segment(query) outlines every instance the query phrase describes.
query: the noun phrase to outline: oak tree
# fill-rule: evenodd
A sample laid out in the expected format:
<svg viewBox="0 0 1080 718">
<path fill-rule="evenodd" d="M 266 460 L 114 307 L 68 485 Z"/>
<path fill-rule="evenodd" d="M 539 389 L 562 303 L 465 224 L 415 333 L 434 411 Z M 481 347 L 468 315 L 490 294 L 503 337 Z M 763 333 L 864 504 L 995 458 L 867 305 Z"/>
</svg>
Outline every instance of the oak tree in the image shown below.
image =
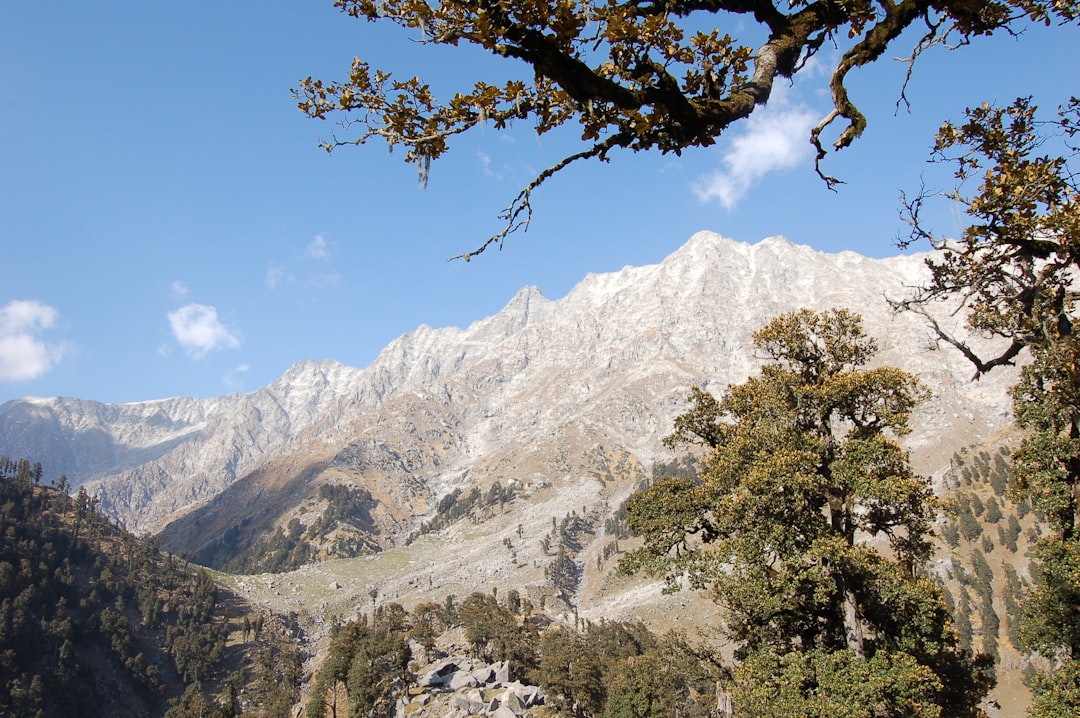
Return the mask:
<svg viewBox="0 0 1080 718">
<path fill-rule="evenodd" d="M 764 0 L 632 0 L 626 3 L 601 0 L 335 0 L 335 6 L 354 18 L 395 24 L 411 32 L 418 43 L 434 45 L 472 45 L 512 62 L 506 66 L 513 79 L 499 82 L 470 77 L 458 92 L 442 98 L 420 77 L 400 77 L 356 57 L 346 79 L 334 81 L 306 78 L 294 92 L 301 110 L 315 119 L 343 115 L 342 131 L 322 143 L 327 151 L 380 138 L 391 147 L 404 146 L 406 161 L 417 165 L 423 185 L 431 162 L 445 154 L 453 137 L 485 123 L 501 130 L 516 121 L 528 121 L 540 135 L 564 125 L 579 124 L 583 147 L 541 173 L 518 194 L 502 215 L 504 227 L 464 258 L 476 255 L 530 221 L 532 193 L 546 179 L 575 161 L 592 158 L 607 161 L 612 150 L 652 150 L 678 154 L 689 148 L 710 146 L 725 129 L 768 101 L 775 82 L 792 79 L 822 47 L 841 49 L 829 82 L 833 108 L 810 132 L 820 160 L 827 154 L 821 135 L 835 122 L 840 128 L 832 142 L 835 149 L 845 148 L 861 135 L 868 122 L 845 85 L 850 72 L 878 60 L 909 27 L 922 33 L 907 50 L 911 63 L 933 45 L 959 45 L 998 31 L 1017 33 L 1027 23 L 1070 22 L 1079 16 L 1076 0 L 798 0 L 782 3 Z M 819 169 L 819 174 L 831 185 L 837 181 Z"/>
<path fill-rule="evenodd" d="M 907 204 L 913 230 L 911 240 L 926 240 L 938 251 L 928 259 L 931 281 L 912 299 L 899 305 L 928 315 L 927 306 L 937 301 L 961 301 L 971 331 L 1001 339 L 1000 350 L 987 356 L 931 321 L 940 339 L 961 351 L 973 364 L 977 377 L 997 367 L 1025 360 L 1012 394 L 1016 424 L 1024 431 L 1021 447 L 1013 454 L 1012 498 L 1027 502 L 1045 516 L 1052 530 L 1035 545 L 1034 560 L 1041 581 L 1023 603 L 1023 642 L 1057 663 L 1056 670 L 1037 679 L 1032 716 L 1074 715 L 1080 712 L 1080 349 L 1077 278 L 1080 267 L 1080 186 L 1076 169 L 1080 151 L 1075 142 L 1080 121 L 1080 100 L 1073 98 L 1051 119 L 1041 119 L 1030 98 L 1021 98 L 1005 108 L 987 105 L 968 110 L 964 124 L 945 123 L 938 134 L 934 159 L 954 164 L 958 185 L 947 197 L 964 208 L 971 222 L 958 238 L 941 237 L 923 225 L 919 213 L 929 196 L 921 194 Z M 970 180 L 980 183 L 970 195 L 964 185 Z"/>
<path fill-rule="evenodd" d="M 693 443 L 706 447 L 705 467 L 698 480 L 668 478 L 633 496 L 628 505 L 630 527 L 643 538 L 643 545 L 627 554 L 620 567 L 666 575 L 673 589 L 684 583 L 707 591 L 725 610 L 724 634 L 738 646 L 733 696 L 739 715 L 978 715 L 976 705 L 990 685 L 983 663 L 961 650 L 938 585 L 919 572 L 930 552 L 928 537 L 937 506 L 926 480 L 914 474 L 896 438 L 907 433 L 910 413 L 927 395 L 917 378 L 892 367 L 868 367 L 877 343 L 863 333 L 860 316 L 839 308 L 821 313 L 805 310 L 779 316 L 754 335 L 755 346 L 769 359 L 758 375 L 730 388 L 718 399 L 696 388 L 690 410 L 678 418 L 668 444 Z"/>
</svg>

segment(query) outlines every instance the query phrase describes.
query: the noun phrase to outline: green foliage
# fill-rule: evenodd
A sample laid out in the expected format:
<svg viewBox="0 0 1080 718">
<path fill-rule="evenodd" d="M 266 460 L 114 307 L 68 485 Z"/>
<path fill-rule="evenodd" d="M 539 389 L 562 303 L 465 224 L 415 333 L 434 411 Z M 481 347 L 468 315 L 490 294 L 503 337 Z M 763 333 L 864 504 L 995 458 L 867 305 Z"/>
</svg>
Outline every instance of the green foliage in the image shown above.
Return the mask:
<svg viewBox="0 0 1080 718">
<path fill-rule="evenodd" d="M 1028 649 L 1020 634 L 1021 608 L 1021 603 L 1024 599 L 1024 590 L 1023 583 L 1016 571 L 1011 565 L 1006 562 L 1003 566 L 1006 578 L 1006 585 L 1003 597 L 1008 626 L 1008 637 L 1013 646 L 1019 651 L 1027 651 Z"/>
<path fill-rule="evenodd" d="M 303 683 L 303 656 L 299 647 L 291 640 L 289 635 L 268 636 L 256 644 L 254 652 L 252 669 L 254 684 L 250 689 L 263 718 L 291 718 L 291 709 L 300 697 L 300 689 Z"/>
<path fill-rule="evenodd" d="M 1067 661 L 1055 671 L 1051 673 L 1036 675 L 1034 682 L 1034 699 L 1029 711 L 1030 718 L 1073 718 L 1080 714 L 1080 661 L 1074 660 Z"/>
<path fill-rule="evenodd" d="M 369 491 L 361 487 L 338 484 L 325 484 L 319 487 L 319 498 L 328 504 L 322 514 L 305 532 L 309 538 L 321 537 L 333 530 L 339 524 L 346 525 L 360 532 L 373 532 L 376 528 L 370 512 L 376 502 Z"/>
<path fill-rule="evenodd" d="M 97 512 L 95 501 L 82 490 L 74 498 L 54 488 L 40 486 L 41 467 L 0 457 L 0 618 L 0 714 L 18 716 L 110 715 L 124 712 L 164 715 L 168 699 L 173 699 L 169 717 L 195 715 L 223 718 L 232 707 L 217 704 L 210 691 L 222 679 L 225 635 L 217 588 L 206 572 L 196 572 L 150 545 L 115 527 Z M 109 671 L 110 681 L 99 680 L 101 671 Z"/>
<path fill-rule="evenodd" d="M 809 718 L 883 718 L 902 715 L 914 718 L 936 718 L 949 715 L 933 700 L 942 690 L 940 679 L 930 669 L 907 654 L 879 651 L 869 658 L 857 656 L 850 650 L 833 651 L 821 649 L 780 653 L 767 649 L 747 657 L 736 672 L 734 699 L 740 713 L 758 718 L 789 718 L 794 715 Z"/>
<path fill-rule="evenodd" d="M 908 701 L 906 691 L 923 691 L 919 700 L 955 716 L 977 715 L 976 705 L 988 686 L 981 664 L 959 648 L 939 587 L 915 575 L 929 554 L 928 531 L 937 504 L 925 480 L 912 474 L 906 455 L 892 437 L 907 433 L 909 413 L 926 395 L 915 378 L 891 367 L 863 368 L 876 351 L 876 343 L 862 332 L 860 317 L 842 309 L 816 314 L 806 310 L 777 317 L 755 335 L 755 344 L 770 360 L 756 377 L 731 388 L 718 400 L 699 390 L 691 393 L 691 409 L 678 419 L 670 443 L 693 442 L 712 448 L 699 480 L 668 478 L 633 496 L 628 506 L 631 527 L 644 539 L 644 545 L 623 557 L 620 567 L 666 575 L 673 589 L 684 579 L 694 588 L 705 589 L 725 608 L 725 630 L 745 668 L 736 708 L 754 715 L 769 675 L 795 695 L 814 693 L 813 686 L 781 678 L 786 671 L 813 671 L 827 662 L 835 672 L 885 671 L 894 685 L 886 699 Z M 857 534 L 888 540 L 891 559 L 856 538 Z M 818 691 L 816 700 L 832 700 Z"/>
<path fill-rule="evenodd" d="M 1024 624 L 1021 634 L 1024 642 L 1032 649 L 1053 657 L 1062 649 L 1066 656 L 1073 655 L 1080 644 L 1080 540 L 1072 539 L 1066 541 L 1051 536 L 1040 539 L 1032 552 L 1038 568 L 1036 583 L 1023 605 Z"/>
<path fill-rule="evenodd" d="M 426 602 L 415 607 L 408 636 L 417 642 L 424 651 L 426 659 L 430 660 L 435 656 L 436 639 L 450 624 L 447 618 L 444 606 L 436 603 Z"/>
<path fill-rule="evenodd" d="M 655 655 L 631 657 L 622 662 L 613 673 L 608 691 L 608 698 L 603 715 L 607 718 L 667 718 L 676 714 L 673 709 L 675 701 L 673 681 L 668 664 Z"/>
<path fill-rule="evenodd" d="M 940 526 L 940 533 L 948 545 L 952 548 L 958 548 L 960 536 L 959 531 L 954 523 L 950 521 L 947 521 Z"/>
<path fill-rule="evenodd" d="M 599 657 L 587 649 L 585 638 L 569 627 L 551 626 L 540 637 L 540 660 L 537 676 L 554 706 L 577 715 L 584 711 L 592 715 L 603 707 L 605 699 L 605 685 Z"/>
<path fill-rule="evenodd" d="M 292 570 L 310 562 L 312 558 L 312 546 L 303 536 L 303 528 L 298 518 L 293 518 L 285 529 L 278 527 L 268 537 L 256 542 L 249 548 L 229 561 L 225 565 L 226 570 L 243 573 L 274 573 Z"/>
<path fill-rule="evenodd" d="M 543 685 L 549 710 L 586 717 L 615 716 L 680 716 L 684 718 L 710 718 L 715 714 L 717 681 L 729 679 L 719 658 L 707 648 L 692 645 L 677 633 L 658 638 L 640 622 L 603 621 L 578 623 L 572 627 L 534 616 L 528 600 L 513 590 L 507 592 L 505 605 L 500 605 L 493 594 L 473 593 L 459 603 L 447 596 L 447 602 L 421 604 L 411 613 L 394 603 L 378 609 L 370 620 L 367 616 L 333 628 L 330 648 L 314 676 L 305 716 L 389 716 L 398 698 L 411 693 L 413 669 L 409 670 L 408 640 L 434 639 L 454 625 L 457 616 L 476 655 L 486 661 L 507 660 L 512 680 L 527 680 Z M 280 681 L 289 685 L 293 679 L 282 675 Z M 537 626 L 549 625 L 541 634 Z"/>
<path fill-rule="evenodd" d="M 678 715 L 704 718 L 715 705 L 714 689 L 717 676 L 715 659 L 707 654 L 698 654 L 678 635 L 670 635 L 658 640 L 641 622 L 605 621 L 587 624 L 580 632 L 565 626 L 552 626 L 540 636 L 540 662 L 537 676 L 553 704 L 562 711 L 578 715 L 605 716 L 609 718 L 628 718 Z"/>
<path fill-rule="evenodd" d="M 306 714 L 315 717 L 325 716 L 327 707 L 336 707 L 335 703 L 339 684 L 344 684 L 351 707 L 351 715 L 359 717 L 387 714 L 393 703 L 395 692 L 407 678 L 407 671 L 411 655 L 408 639 L 408 613 L 398 604 L 378 607 L 369 623 L 366 616 L 343 625 L 333 640 L 327 657 L 316 675 Z"/>
<path fill-rule="evenodd" d="M 467 516 L 476 516 L 481 512 L 496 506 L 502 506 L 516 499 L 515 489 L 504 487 L 499 481 L 495 481 L 486 492 L 475 486 L 466 494 L 460 488 L 456 488 L 441 498 L 436 505 L 436 513 L 434 517 L 422 523 L 418 531 L 409 537 L 409 542 L 424 534 L 436 532 Z"/>
<path fill-rule="evenodd" d="M 554 558 L 545 568 L 545 577 L 565 601 L 571 602 L 576 591 L 581 577 L 581 569 L 574 561 L 566 545 L 560 544 L 556 550 Z"/>
<path fill-rule="evenodd" d="M 562 600 L 572 605 L 584 568 L 576 561 L 584 545 L 585 537 L 595 535 L 596 515 L 580 515 L 574 510 L 558 521 L 552 516 L 552 530 L 540 541 L 545 554 L 553 555 L 553 559 L 545 568 L 545 577 L 555 589 Z M 604 558 L 608 557 L 612 551 L 605 549 L 603 553 Z"/>
<path fill-rule="evenodd" d="M 1005 495 L 1013 474 L 1011 467 L 1006 460 L 1007 450 L 1002 446 L 1003 453 L 998 453 L 994 458 L 994 463 L 988 477 L 990 483 L 995 494 L 1000 498 Z"/>
<path fill-rule="evenodd" d="M 196 554 L 195 559 L 201 563 L 235 573 L 277 573 L 293 570 L 321 558 L 343 558 L 378 552 L 380 547 L 375 537 L 379 530 L 370 513 L 377 502 L 364 487 L 342 484 L 324 484 L 319 487 L 317 497 L 325 504 L 320 514 L 309 520 L 306 527 L 299 517 L 293 517 L 284 528 L 278 526 L 262 537 L 246 536 L 242 528 L 248 523 L 247 519 L 227 530 L 220 540 L 209 544 Z"/>
<path fill-rule="evenodd" d="M 1025 351 L 1030 355 L 1012 392 L 1015 420 L 1025 435 L 1013 458 L 1014 477 L 1008 492 L 1015 501 L 1027 503 L 1047 519 L 1052 532 L 1035 545 L 1033 573 L 1041 579 L 1023 604 L 1022 642 L 1049 657 L 1065 660 L 1060 672 L 1036 679 L 1033 713 L 1052 715 L 1057 698 L 1046 693 L 1052 685 L 1064 695 L 1071 680 L 1069 665 L 1080 653 L 1077 541 L 1080 535 L 1080 340 L 1075 333 L 1079 295 L 1074 282 L 1080 262 L 1080 190 L 1075 163 L 1080 150 L 1071 140 L 1080 126 L 1080 100 L 1072 98 L 1052 121 L 1040 120 L 1031 99 L 1020 98 L 1007 107 L 983 106 L 968 110 L 965 124 L 946 123 L 938 133 L 935 159 L 954 163 L 960 184 L 973 176 L 981 179 L 977 194 L 967 197 L 957 189 L 948 196 L 965 207 L 971 223 L 956 242 L 936 237 L 919 225 L 918 210 L 924 196 L 909 205 L 915 238 L 927 239 L 941 251 L 929 260 L 932 282 L 910 305 L 921 311 L 925 304 L 943 298 L 960 298 L 967 308 L 970 329 L 1007 340 L 1006 348 L 996 356 L 984 357 L 934 324 L 939 337 L 959 349 L 975 366 L 977 375 L 1013 361 Z"/>
<path fill-rule="evenodd" d="M 983 531 L 982 523 L 977 519 L 971 507 L 970 497 L 974 494 L 962 494 L 957 503 L 956 510 L 956 514 L 960 532 L 964 539 L 968 541 L 974 541 L 982 535 Z"/>
<path fill-rule="evenodd" d="M 973 637 L 974 633 L 971 621 L 971 605 L 970 598 L 965 590 L 961 595 L 961 600 L 957 605 L 955 613 L 956 628 L 959 645 L 965 649 L 970 650 L 973 644 Z"/>
<path fill-rule="evenodd" d="M 509 661 L 514 672 L 530 670 L 536 663 L 535 651 L 536 637 L 534 624 L 527 621 L 519 625 L 516 615 L 506 607 L 499 604 L 494 595 L 475 592 L 463 600 L 457 609 L 457 614 L 465 631 L 466 638 L 476 656 L 488 661 Z"/>
</svg>

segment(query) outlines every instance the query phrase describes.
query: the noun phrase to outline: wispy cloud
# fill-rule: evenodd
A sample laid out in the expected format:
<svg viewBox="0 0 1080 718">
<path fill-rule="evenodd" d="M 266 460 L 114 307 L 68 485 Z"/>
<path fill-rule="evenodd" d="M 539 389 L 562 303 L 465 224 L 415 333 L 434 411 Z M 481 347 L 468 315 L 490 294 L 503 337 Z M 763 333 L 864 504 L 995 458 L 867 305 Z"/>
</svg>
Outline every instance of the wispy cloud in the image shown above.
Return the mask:
<svg viewBox="0 0 1080 718">
<path fill-rule="evenodd" d="M 272 264 L 268 266 L 265 276 L 265 284 L 268 289 L 273 290 L 277 288 L 284 282 L 290 279 L 290 278 L 284 265 L 276 264 Z"/>
<path fill-rule="evenodd" d="M 175 298 L 181 299 L 187 296 L 188 289 L 185 283 L 180 280 L 174 280 L 170 286 L 171 291 Z"/>
<path fill-rule="evenodd" d="M 53 325 L 58 315 L 57 310 L 37 300 L 15 300 L 0 309 L 0 381 L 18 381 L 34 379 L 51 370 L 60 360 L 64 352 L 60 345 L 48 343 L 40 338 L 39 333 Z"/>
<path fill-rule="evenodd" d="M 499 180 L 503 179 L 503 173 L 495 169 L 494 163 L 492 157 L 486 151 L 480 150 L 476 152 L 476 158 L 481 170 L 485 175 L 493 178 Z"/>
<path fill-rule="evenodd" d="M 339 272 L 330 272 L 320 274 L 312 273 L 307 275 L 303 280 L 303 287 L 310 288 L 317 290 L 321 290 L 328 289 L 337 285 L 342 277 Z"/>
<path fill-rule="evenodd" d="M 213 306 L 191 303 L 171 312 L 167 316 L 171 329 L 176 340 L 186 353 L 195 358 L 200 358 L 212 351 L 224 348 L 237 348 L 241 345 L 238 336 L 221 323 Z"/>
<path fill-rule="evenodd" d="M 809 142 L 809 130 L 816 124 L 819 115 L 807 106 L 791 102 L 786 87 L 776 87 L 768 105 L 756 110 L 730 141 L 722 159 L 723 168 L 702 177 L 693 189 L 702 202 L 716 201 L 729 210 L 733 209 L 745 195 L 747 191 L 765 175 L 774 171 L 789 169 L 812 158 L 812 147 Z"/>
<path fill-rule="evenodd" d="M 320 234 L 315 236 L 308 244 L 305 249 L 305 257 L 318 260 L 326 260 L 331 257 L 328 243 L 324 236 Z"/>
<path fill-rule="evenodd" d="M 331 262 L 333 245 L 323 234 L 317 234 L 289 262 L 269 262 L 264 277 L 264 284 L 268 290 L 272 291 L 292 285 L 302 286 L 306 288 L 323 289 L 336 285 L 340 278 L 340 274 L 334 270 L 324 271 L 325 265 L 318 272 L 311 269 L 313 265 L 304 265 L 303 262 Z"/>
<path fill-rule="evenodd" d="M 242 391 L 244 387 L 240 379 L 241 375 L 249 371 L 250 368 L 248 364 L 240 364 L 227 372 L 223 378 L 223 383 L 225 387 L 233 391 Z"/>
</svg>

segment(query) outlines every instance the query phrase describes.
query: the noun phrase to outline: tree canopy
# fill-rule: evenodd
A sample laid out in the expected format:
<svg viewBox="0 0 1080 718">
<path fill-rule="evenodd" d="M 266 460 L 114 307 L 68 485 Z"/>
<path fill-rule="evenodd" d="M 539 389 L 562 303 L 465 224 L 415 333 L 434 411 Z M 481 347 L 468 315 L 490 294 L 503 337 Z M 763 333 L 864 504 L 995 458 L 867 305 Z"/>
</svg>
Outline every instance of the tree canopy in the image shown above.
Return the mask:
<svg viewBox="0 0 1080 718">
<path fill-rule="evenodd" d="M 779 316 L 754 335 L 755 344 L 769 359 L 759 374 L 717 398 L 694 389 L 691 409 L 678 419 L 669 443 L 695 442 L 709 448 L 700 480 L 668 478 L 633 496 L 628 506 L 629 524 L 645 542 L 622 559 L 621 568 L 666 574 L 673 587 L 683 581 L 709 592 L 725 610 L 725 634 L 737 644 L 734 699 L 737 711 L 750 715 L 952 716 L 979 715 L 976 706 L 989 686 L 984 663 L 961 650 L 938 585 L 918 571 L 929 556 L 928 535 L 937 504 L 926 480 L 914 474 L 895 437 L 907 433 L 910 413 L 927 394 L 916 378 L 892 367 L 866 368 L 877 344 L 863 333 L 860 318 L 847 310 L 803 311 Z"/>
<path fill-rule="evenodd" d="M 914 240 L 927 240 L 939 251 L 930 257 L 931 280 L 915 298 L 900 305 L 927 314 L 926 305 L 943 299 L 960 298 L 971 330 L 1005 340 L 1002 350 L 987 357 L 933 323 L 939 337 L 965 354 L 980 374 L 1025 358 L 1019 380 L 1012 390 L 1014 417 L 1024 436 L 1013 458 L 1015 478 L 1009 492 L 1016 499 L 1025 500 L 1044 515 L 1052 531 L 1040 539 L 1033 553 L 1039 584 L 1023 603 L 1023 642 L 1052 661 L 1057 669 L 1036 680 L 1033 716 L 1075 715 L 1080 709 L 1080 338 L 1076 334 L 1079 295 L 1076 284 L 1080 263 L 1080 192 L 1076 164 L 1080 151 L 1074 141 L 1080 128 L 1080 100 L 1073 98 L 1051 119 L 1042 119 L 1030 98 L 1020 98 L 1005 108 L 987 105 L 968 110 L 964 124 L 945 123 L 938 134 L 934 158 L 955 164 L 958 185 L 947 197 L 963 206 L 972 223 L 955 239 L 936 235 L 919 220 L 925 194 L 908 203 Z M 978 191 L 968 194 L 963 183 L 977 177 Z"/>
<path fill-rule="evenodd" d="M 355 57 L 347 79 L 328 81 L 307 77 L 294 92 L 301 110 L 317 119 L 343 114 L 342 131 L 322 143 L 328 151 L 378 138 L 406 149 L 405 161 L 417 165 L 423 185 L 431 162 L 446 153 L 454 136 L 486 123 L 500 130 L 515 121 L 530 121 L 539 135 L 575 122 L 580 126 L 583 148 L 540 173 L 503 212 L 504 228 L 464 257 L 475 256 L 530 221 L 532 191 L 552 175 L 576 160 L 595 158 L 606 161 L 613 149 L 650 150 L 678 154 L 687 148 L 710 146 L 725 129 L 767 102 L 777 79 L 792 79 L 822 47 L 835 46 L 841 50 L 829 81 L 833 108 L 810 133 L 820 161 L 827 153 L 821 135 L 836 122 L 841 128 L 832 143 L 835 149 L 845 148 L 861 135 L 868 122 L 845 85 L 851 71 L 874 62 L 910 27 L 922 27 L 922 34 L 908 51 L 911 64 L 929 47 L 940 44 L 962 44 L 997 31 L 1016 32 L 1026 23 L 1075 22 L 1080 8 L 1074 0 L 861 0 L 799 0 L 783 4 L 765 0 L 690 0 L 613 2 L 593 0 L 336 0 L 335 5 L 354 18 L 393 23 L 415 33 L 419 43 L 456 46 L 470 44 L 516 62 L 521 75 L 504 83 L 469 77 L 460 91 L 442 99 L 419 77 L 402 78 Z M 830 186 L 838 180 L 823 173 L 817 170 Z M 739 28 L 747 28 L 742 39 L 731 34 Z"/>
</svg>

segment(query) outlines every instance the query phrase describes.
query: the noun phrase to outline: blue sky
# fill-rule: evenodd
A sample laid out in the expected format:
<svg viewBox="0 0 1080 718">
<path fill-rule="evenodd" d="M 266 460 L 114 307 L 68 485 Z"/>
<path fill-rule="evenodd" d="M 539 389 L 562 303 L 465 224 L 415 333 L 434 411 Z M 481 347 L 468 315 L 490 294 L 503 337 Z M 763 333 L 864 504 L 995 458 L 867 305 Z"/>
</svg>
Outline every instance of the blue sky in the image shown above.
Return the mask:
<svg viewBox="0 0 1080 718">
<path fill-rule="evenodd" d="M 526 122 L 504 133 L 489 128 L 463 136 L 432 168 L 428 187 L 420 191 L 415 170 L 377 144 L 327 155 L 317 145 L 334 127 L 303 117 L 289 92 L 307 75 L 327 80 L 344 77 L 354 55 L 403 74 L 419 74 L 437 87 L 469 87 L 481 74 L 503 76 L 519 69 L 473 51 L 420 47 L 399 30 L 349 19 L 328 1 L 41 2 L 6 0 L 0 4 L 0 63 L 7 81 L 0 105 L 0 226 L 5 274 L 0 289 L 0 401 L 31 395 L 127 402 L 177 396 L 207 397 L 265 387 L 299 359 L 331 359 L 365 367 L 389 341 L 421 324 L 463 326 L 499 310 L 521 286 L 536 285 L 550 298 L 559 298 L 588 273 L 658 262 L 701 229 L 752 242 L 777 234 L 827 252 L 849 249 L 877 257 L 897 254 L 899 191 L 917 192 L 921 179 L 944 188 L 947 177 L 925 163 L 936 127 L 970 105 L 1031 94 L 1048 109 L 1080 91 L 1072 78 L 1080 61 L 1076 29 L 1030 29 L 1021 39 L 995 38 L 952 53 L 934 50 L 917 66 L 907 93 L 912 111 L 894 111 L 906 65 L 887 59 L 850 77 L 849 89 L 872 123 L 856 146 L 827 160 L 826 169 L 848 182 L 833 193 L 815 176 L 804 130 L 828 111 L 824 71 L 781 91 L 767 109 L 728 133 L 715 147 L 676 156 L 615 154 L 610 164 L 583 163 L 555 176 L 535 196 L 532 228 L 469 264 L 445 259 L 473 248 L 500 227 L 496 215 L 534 175 L 576 147 L 572 131 L 536 138 Z M 956 226 L 947 206 L 935 218 L 943 231 Z M 915 36 L 895 46 L 895 57 L 908 53 Z"/>
</svg>

